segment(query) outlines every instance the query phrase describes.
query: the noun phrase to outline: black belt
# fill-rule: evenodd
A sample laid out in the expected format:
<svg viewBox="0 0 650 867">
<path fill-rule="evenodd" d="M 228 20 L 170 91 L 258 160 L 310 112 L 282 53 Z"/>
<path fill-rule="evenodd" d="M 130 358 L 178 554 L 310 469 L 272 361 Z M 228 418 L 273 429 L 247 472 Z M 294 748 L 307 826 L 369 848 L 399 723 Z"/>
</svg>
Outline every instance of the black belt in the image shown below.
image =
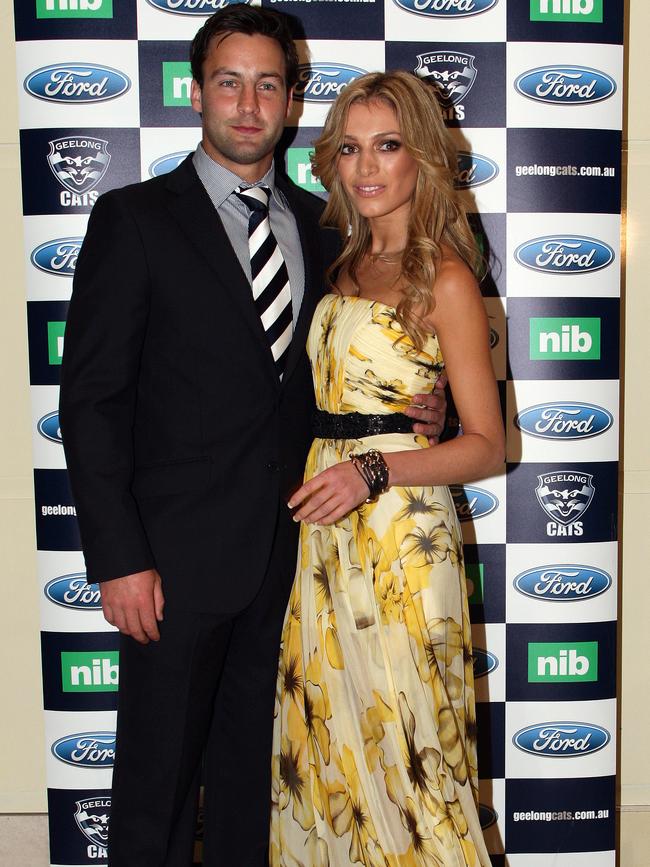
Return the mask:
<svg viewBox="0 0 650 867">
<path fill-rule="evenodd" d="M 363 437 L 389 433 L 412 433 L 414 420 L 402 413 L 374 414 L 354 413 L 334 414 L 319 410 L 315 410 L 312 419 L 312 432 L 314 437 L 324 439 L 358 439 Z"/>
</svg>

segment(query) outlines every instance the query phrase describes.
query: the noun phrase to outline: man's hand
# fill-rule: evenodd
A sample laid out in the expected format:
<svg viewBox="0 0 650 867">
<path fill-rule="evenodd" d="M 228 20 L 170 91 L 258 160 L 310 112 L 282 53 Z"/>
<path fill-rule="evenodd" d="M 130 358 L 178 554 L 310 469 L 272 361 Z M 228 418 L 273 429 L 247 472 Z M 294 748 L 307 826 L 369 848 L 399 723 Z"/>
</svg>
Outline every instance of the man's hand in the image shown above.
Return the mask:
<svg viewBox="0 0 650 867">
<path fill-rule="evenodd" d="M 414 433 L 425 435 L 428 439 L 431 446 L 438 443 L 440 435 L 444 428 L 447 409 L 447 403 L 444 390 L 447 384 L 447 376 L 443 373 L 437 380 L 432 393 L 414 395 L 410 406 L 404 410 L 405 414 L 416 420 L 413 426 Z"/>
<path fill-rule="evenodd" d="M 163 620 L 164 599 L 161 578 L 156 570 L 147 570 L 100 583 L 101 599 L 104 616 L 107 621 L 118 628 L 123 634 L 128 635 L 143 644 L 147 644 L 150 640 L 158 641 L 160 637 L 158 622 Z"/>
</svg>

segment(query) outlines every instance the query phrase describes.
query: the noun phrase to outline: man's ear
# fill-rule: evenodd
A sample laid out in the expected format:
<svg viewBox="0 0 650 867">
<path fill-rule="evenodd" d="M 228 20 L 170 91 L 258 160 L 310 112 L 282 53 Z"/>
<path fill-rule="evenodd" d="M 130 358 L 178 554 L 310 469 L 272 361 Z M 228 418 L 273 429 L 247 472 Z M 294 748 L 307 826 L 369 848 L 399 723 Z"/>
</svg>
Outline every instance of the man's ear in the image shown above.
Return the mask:
<svg viewBox="0 0 650 867">
<path fill-rule="evenodd" d="M 199 114 L 202 114 L 202 91 L 201 87 L 195 79 L 192 79 L 191 86 L 191 103 L 193 110 Z"/>
<path fill-rule="evenodd" d="M 293 105 L 293 101 L 294 87 L 291 87 L 288 92 L 287 97 L 287 106 L 285 114 L 285 118 L 289 117 Z"/>
</svg>

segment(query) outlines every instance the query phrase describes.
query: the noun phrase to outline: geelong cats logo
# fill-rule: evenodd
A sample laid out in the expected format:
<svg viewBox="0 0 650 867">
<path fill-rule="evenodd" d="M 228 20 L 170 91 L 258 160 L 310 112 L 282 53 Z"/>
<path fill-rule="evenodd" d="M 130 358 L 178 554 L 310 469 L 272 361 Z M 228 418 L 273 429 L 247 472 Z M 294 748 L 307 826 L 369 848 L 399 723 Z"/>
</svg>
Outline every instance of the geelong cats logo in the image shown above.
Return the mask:
<svg viewBox="0 0 650 867">
<path fill-rule="evenodd" d="M 94 189 L 99 183 L 107 171 L 111 158 L 107 148 L 108 142 L 99 138 L 76 136 L 69 138 L 62 138 L 49 141 L 50 151 L 47 158 L 51 170 L 61 185 L 71 192 L 76 193 L 84 193 Z"/>
<path fill-rule="evenodd" d="M 75 821 L 79 829 L 91 843 L 106 849 L 108 841 L 108 831 L 111 803 L 111 798 L 98 798 L 76 801 Z"/>
<path fill-rule="evenodd" d="M 547 527 L 547 536 L 582 535 L 583 531 L 582 517 L 593 500 L 595 488 L 592 482 L 593 476 L 589 474 L 571 470 L 555 472 L 539 475 L 536 493 L 539 504 L 551 519 Z"/>
<path fill-rule="evenodd" d="M 418 64 L 414 71 L 419 76 L 435 86 L 441 102 L 445 107 L 462 102 L 469 92 L 476 79 L 477 71 L 474 62 L 476 56 L 447 49 L 417 55 Z"/>
</svg>

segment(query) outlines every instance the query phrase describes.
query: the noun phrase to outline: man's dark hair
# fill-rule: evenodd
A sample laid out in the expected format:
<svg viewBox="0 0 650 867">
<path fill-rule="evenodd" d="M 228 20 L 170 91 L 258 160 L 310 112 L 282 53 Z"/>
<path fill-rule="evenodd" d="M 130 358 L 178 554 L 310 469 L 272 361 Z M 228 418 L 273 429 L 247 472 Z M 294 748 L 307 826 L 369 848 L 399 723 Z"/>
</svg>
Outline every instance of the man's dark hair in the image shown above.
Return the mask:
<svg viewBox="0 0 650 867">
<path fill-rule="evenodd" d="M 190 59 L 193 77 L 202 88 L 203 76 L 202 68 L 208 52 L 211 40 L 216 36 L 237 33 L 248 35 L 262 35 L 277 41 L 284 54 L 286 71 L 285 78 L 287 90 L 295 85 L 298 78 L 298 56 L 289 26 L 288 17 L 276 11 L 259 7 L 253 7 L 243 3 L 236 3 L 219 10 L 210 17 L 196 34 L 190 47 Z"/>
</svg>

